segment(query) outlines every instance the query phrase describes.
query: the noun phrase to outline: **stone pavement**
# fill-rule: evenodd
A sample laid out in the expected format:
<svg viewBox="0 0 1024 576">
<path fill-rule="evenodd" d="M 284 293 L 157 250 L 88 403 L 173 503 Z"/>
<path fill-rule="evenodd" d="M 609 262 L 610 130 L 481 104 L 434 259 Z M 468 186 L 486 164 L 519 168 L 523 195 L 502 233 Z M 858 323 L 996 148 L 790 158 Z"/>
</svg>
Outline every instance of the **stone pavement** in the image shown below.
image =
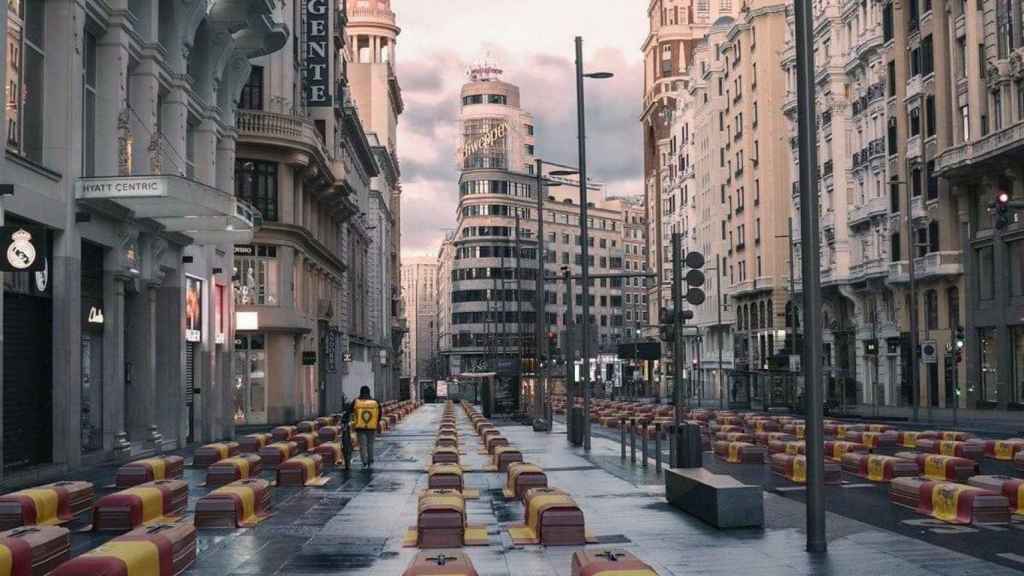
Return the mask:
<svg viewBox="0 0 1024 576">
<path fill-rule="evenodd" d="M 585 512 L 588 528 L 602 543 L 591 546 L 628 549 L 651 564 L 663 575 L 735 575 L 755 571 L 759 574 L 877 575 L 1011 575 L 1019 572 L 834 515 L 829 516 L 830 554 L 820 559 L 804 553 L 803 508 L 801 503 L 765 493 L 767 527 L 763 530 L 718 531 L 668 505 L 652 465 L 646 473 L 621 464 L 618 443 L 606 438 L 594 438 L 591 456 L 566 445 L 564 427 L 557 423 L 552 433 L 538 433 L 519 425 L 499 426 L 502 433 L 524 453 L 524 458 L 545 468 L 550 484 L 570 491 Z M 189 574 L 218 576 L 253 575 L 401 575 L 417 549 L 400 547 L 404 530 L 415 523 L 417 492 L 426 486 L 425 461 L 432 447 L 442 406 L 429 404 L 416 411 L 391 433 L 379 438 L 377 467 L 370 474 L 357 469 L 348 476 L 332 471 L 332 482 L 323 488 L 275 489 L 276 515 L 254 529 L 201 532 L 199 559 Z M 500 497 L 505 474 L 474 472 L 466 474 L 467 487 L 481 489 L 481 499 L 468 501 L 469 522 L 488 525 L 490 545 L 465 548 L 481 576 L 568 576 L 573 547 L 513 546 L 503 527 L 522 520 L 523 506 Z M 460 439 L 468 445 L 463 461 L 467 468 L 479 469 L 488 458 L 475 452 L 478 441 L 462 411 L 458 410 Z"/>
</svg>

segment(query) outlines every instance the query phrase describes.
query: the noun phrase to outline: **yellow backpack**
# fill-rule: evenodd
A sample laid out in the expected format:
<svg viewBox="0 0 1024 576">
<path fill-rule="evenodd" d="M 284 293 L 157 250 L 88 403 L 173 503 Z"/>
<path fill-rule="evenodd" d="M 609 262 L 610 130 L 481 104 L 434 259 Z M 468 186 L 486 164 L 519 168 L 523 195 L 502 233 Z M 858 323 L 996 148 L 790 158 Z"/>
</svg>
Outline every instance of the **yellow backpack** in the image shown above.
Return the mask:
<svg viewBox="0 0 1024 576">
<path fill-rule="evenodd" d="M 370 399 L 356 399 L 354 409 L 354 423 L 353 427 L 358 430 L 377 430 L 380 414 L 380 406 L 377 401 Z"/>
</svg>

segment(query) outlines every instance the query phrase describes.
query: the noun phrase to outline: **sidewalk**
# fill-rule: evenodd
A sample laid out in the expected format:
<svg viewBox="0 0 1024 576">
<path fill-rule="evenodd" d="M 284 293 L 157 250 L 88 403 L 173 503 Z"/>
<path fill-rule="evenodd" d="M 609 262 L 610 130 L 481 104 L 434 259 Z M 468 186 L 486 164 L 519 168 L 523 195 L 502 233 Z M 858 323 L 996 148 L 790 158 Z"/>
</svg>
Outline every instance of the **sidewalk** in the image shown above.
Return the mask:
<svg viewBox="0 0 1024 576">
<path fill-rule="evenodd" d="M 527 460 L 545 468 L 551 485 L 568 490 L 584 510 L 588 530 L 600 538 L 600 546 L 630 550 L 654 566 L 663 576 L 760 574 L 792 576 L 806 574 L 837 575 L 1018 575 L 1022 573 L 831 514 L 828 520 L 829 556 L 815 559 L 804 553 L 804 505 L 766 492 L 766 529 L 720 532 L 666 504 L 662 482 L 652 469 L 637 471 L 620 463 L 618 442 L 595 436 L 590 456 L 567 446 L 563 425 L 556 423 L 553 433 L 536 433 L 524 426 L 501 426 L 500 430 Z M 276 515 L 252 530 L 201 532 L 199 558 L 189 575 L 238 576 L 245 574 L 395 576 L 401 574 L 418 550 L 400 547 L 404 529 L 415 524 L 417 492 L 426 486 L 425 461 L 431 449 L 442 407 L 428 404 L 415 412 L 392 432 L 379 438 L 377 466 L 371 475 L 357 470 L 348 477 L 332 471 L 332 482 L 323 488 L 275 489 Z M 468 502 L 469 522 L 488 525 L 489 546 L 465 548 L 481 576 L 568 576 L 573 548 L 513 545 L 503 527 L 522 520 L 523 508 L 519 502 L 505 502 L 500 494 L 505 474 L 476 472 L 466 474 L 468 487 L 481 489 L 481 499 Z M 477 470 L 488 458 L 476 453 L 477 438 L 459 409 L 459 434 L 468 447 L 462 463 Z"/>
</svg>

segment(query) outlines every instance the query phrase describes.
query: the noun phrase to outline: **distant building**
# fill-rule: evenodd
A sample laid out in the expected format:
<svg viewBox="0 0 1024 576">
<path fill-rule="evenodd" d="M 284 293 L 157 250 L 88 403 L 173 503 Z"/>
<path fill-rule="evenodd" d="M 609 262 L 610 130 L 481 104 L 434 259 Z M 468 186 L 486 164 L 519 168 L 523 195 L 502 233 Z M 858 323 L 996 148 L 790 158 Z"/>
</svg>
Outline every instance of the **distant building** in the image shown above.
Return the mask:
<svg viewBox="0 0 1024 576">
<path fill-rule="evenodd" d="M 440 376 L 440 359 L 437 352 L 438 329 L 437 322 L 438 260 L 432 257 L 403 258 L 402 269 L 402 295 L 404 306 L 409 323 L 409 335 L 402 349 L 402 378 L 407 378 L 414 388 L 421 379 L 435 379 Z"/>
</svg>

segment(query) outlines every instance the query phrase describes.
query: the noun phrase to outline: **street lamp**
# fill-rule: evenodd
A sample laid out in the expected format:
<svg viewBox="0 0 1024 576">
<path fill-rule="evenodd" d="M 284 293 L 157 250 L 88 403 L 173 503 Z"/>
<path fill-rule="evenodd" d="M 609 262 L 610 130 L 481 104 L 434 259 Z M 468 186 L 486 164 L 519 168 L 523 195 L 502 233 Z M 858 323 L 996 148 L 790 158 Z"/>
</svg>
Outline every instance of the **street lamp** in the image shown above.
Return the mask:
<svg viewBox="0 0 1024 576">
<path fill-rule="evenodd" d="M 584 366 L 582 373 L 584 390 L 584 435 L 584 450 L 589 452 L 591 444 L 590 409 L 591 394 L 589 368 L 589 354 L 590 350 L 589 333 L 589 245 L 586 147 L 584 88 L 583 78 L 600 79 L 608 79 L 614 75 L 609 72 L 584 73 L 582 53 L 583 38 L 577 35 L 575 42 L 578 136 L 580 207 L 580 219 L 582 254 L 582 355 Z"/>
<path fill-rule="evenodd" d="M 894 174 L 890 179 L 890 186 L 903 186 L 905 190 L 907 239 L 906 244 L 908 248 L 908 275 L 910 299 L 909 321 L 911 360 L 908 365 L 908 380 L 911 386 L 912 419 L 916 423 L 919 419 L 919 382 L 917 358 L 919 344 L 918 325 L 918 306 L 914 260 L 917 247 L 914 232 L 912 209 L 912 190 L 905 181 L 901 181 Z"/>
<path fill-rule="evenodd" d="M 537 277 L 535 281 L 535 360 L 536 364 L 535 375 L 541 406 L 542 416 L 546 422 L 546 428 L 549 432 L 551 428 L 551 418 L 543 400 L 546 396 L 546 386 L 541 368 L 541 352 L 544 342 L 544 336 L 547 327 L 545 301 L 545 262 L 546 250 L 544 234 L 544 204 L 547 196 L 545 187 L 552 187 L 563 186 L 561 182 L 544 179 L 543 170 L 544 160 L 535 157 L 536 195 L 537 225 L 537 240 L 538 244 L 537 259 Z M 552 172 L 552 175 L 564 175 L 575 174 L 575 171 L 561 169 Z"/>
</svg>

